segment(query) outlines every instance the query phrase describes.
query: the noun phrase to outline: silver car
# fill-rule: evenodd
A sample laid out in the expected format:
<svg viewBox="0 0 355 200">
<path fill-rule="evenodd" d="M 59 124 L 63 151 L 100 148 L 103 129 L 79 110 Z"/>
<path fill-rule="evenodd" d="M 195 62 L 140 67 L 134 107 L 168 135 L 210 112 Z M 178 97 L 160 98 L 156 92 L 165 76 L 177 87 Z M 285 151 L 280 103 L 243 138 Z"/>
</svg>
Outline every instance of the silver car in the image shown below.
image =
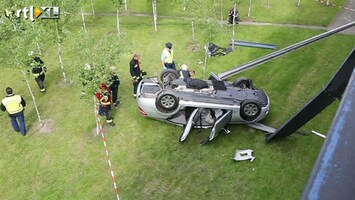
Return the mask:
<svg viewBox="0 0 355 200">
<path fill-rule="evenodd" d="M 265 118 L 269 111 L 270 101 L 265 92 L 254 87 L 250 79 L 241 78 L 233 82 L 212 80 L 198 80 L 205 83 L 205 88 L 190 87 L 180 76 L 179 71 L 171 69 L 167 69 L 162 72 L 159 81 L 158 77 L 143 79 L 138 86 L 137 95 L 136 100 L 139 108 L 139 112 L 144 116 L 172 124 L 185 127 L 179 139 L 180 143 L 184 141 L 192 128 L 212 128 L 211 134 L 203 143 L 213 140 L 221 130 L 228 131 L 224 127 L 228 124 L 245 124 L 257 122 Z"/>
</svg>

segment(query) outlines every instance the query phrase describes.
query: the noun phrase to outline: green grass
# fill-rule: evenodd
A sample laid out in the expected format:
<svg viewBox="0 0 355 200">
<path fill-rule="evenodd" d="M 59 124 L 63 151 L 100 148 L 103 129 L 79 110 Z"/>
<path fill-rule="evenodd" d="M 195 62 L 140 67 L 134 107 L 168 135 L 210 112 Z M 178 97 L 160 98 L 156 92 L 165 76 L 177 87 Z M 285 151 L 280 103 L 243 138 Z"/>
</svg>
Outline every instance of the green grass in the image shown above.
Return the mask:
<svg viewBox="0 0 355 200">
<path fill-rule="evenodd" d="M 138 51 L 142 53 L 143 68 L 152 76 L 161 73 L 160 54 L 165 43 L 170 40 L 174 45 L 176 59 L 180 64 L 185 63 L 196 70 L 199 78 L 203 76 L 202 66 L 198 64 L 198 59 L 203 60 L 204 53 L 202 49 L 194 52 L 190 52 L 191 38 L 189 22 L 180 20 L 163 18 L 159 21 L 158 32 L 154 32 L 153 21 L 148 17 L 122 17 L 122 30 L 131 44 L 130 52 L 122 56 L 121 62 L 117 63 L 118 73 L 122 82 L 119 95 L 122 105 L 113 111 L 116 127 L 107 127 L 107 142 L 122 199 L 300 199 L 302 193 L 324 140 L 313 135 L 303 136 L 298 134 L 270 143 L 266 143 L 264 134 L 241 125 L 229 126 L 232 134 L 219 136 L 216 140 L 205 146 L 200 146 L 199 142 L 209 135 L 209 130 L 193 131 L 185 143 L 177 143 L 183 128 L 166 124 L 140 116 L 132 94 L 132 87 L 128 63 L 134 52 Z M 35 129 L 38 124 L 31 98 L 19 69 L 13 66 L 2 66 L 0 84 L 2 92 L 8 85 L 27 100 L 25 115 L 29 131 L 25 138 L 12 130 L 8 116 L 4 113 L 0 115 L 0 144 L 3 148 L 0 161 L 0 198 L 5 200 L 20 199 L 116 199 L 101 137 L 94 134 L 95 122 L 92 99 L 80 100 L 81 86 L 74 82 L 67 86 L 62 87 L 62 78 L 55 45 L 48 43 L 43 58 L 49 68 L 46 83 L 48 90 L 45 94 L 41 94 L 34 81 L 31 81 L 42 118 L 54 120 L 54 130 L 49 134 L 40 133 Z M 253 79 L 256 86 L 266 91 L 271 99 L 271 111 L 263 123 L 277 127 L 282 124 L 317 93 L 330 79 L 354 46 L 354 36 L 344 35 L 335 35 L 259 67 L 231 78 L 232 81 L 241 75 Z M 238 26 L 237 35 L 239 40 L 278 44 L 278 48 L 282 48 L 320 33 L 322 31 L 282 27 Z M 210 57 L 207 71 L 221 72 L 271 52 L 270 50 L 239 47 L 235 51 L 224 57 Z M 101 16 L 94 21 L 88 17 L 87 26 L 93 42 L 109 33 L 116 31 L 115 17 Z M 308 133 L 312 130 L 327 133 L 336 110 L 338 102 L 319 115 L 299 131 Z M 63 45 L 65 70 L 69 80 L 75 80 L 77 66 L 72 66 L 69 61 L 76 59 L 76 55 L 68 50 L 73 38 L 68 38 Z M 237 148 L 242 149 L 252 148 L 257 159 L 252 163 L 247 161 L 235 163 L 232 159 Z M 228 34 L 224 34 L 213 41 L 221 46 L 228 45 Z M 81 21 L 72 26 L 74 32 L 81 28 Z M 201 46 L 202 37 L 199 33 L 197 37 Z"/>
<path fill-rule="evenodd" d="M 346 0 L 334 0 L 330 1 L 336 6 L 326 6 L 325 4 L 318 1 L 301 1 L 300 6 L 297 6 L 298 1 L 296 0 L 279 2 L 274 0 L 255 0 L 251 1 L 250 14 L 248 17 L 249 7 L 249 1 L 245 0 L 243 1 L 238 1 L 237 7 L 240 14 L 241 21 L 249 21 L 264 22 L 296 24 L 315 25 L 325 26 L 329 25 L 334 18 L 346 3 Z M 158 16 L 189 16 L 190 11 L 184 11 L 182 3 L 176 0 L 157 0 Z M 203 1 L 203 7 L 212 6 L 215 11 L 210 16 L 221 20 L 221 11 L 222 10 L 223 19 L 227 21 L 229 10 L 233 7 L 235 0 L 223 0 L 223 5 L 221 9 L 221 0 L 208 1 Z M 128 11 L 125 10 L 123 5 L 120 12 L 152 14 L 152 0 L 128 0 Z M 111 2 L 106 0 L 93 0 L 95 13 L 99 14 L 106 13 L 116 13 L 116 10 Z M 92 12 L 90 1 L 85 1 L 84 12 Z M 187 0 L 187 6 L 189 5 L 189 1 Z"/>
</svg>

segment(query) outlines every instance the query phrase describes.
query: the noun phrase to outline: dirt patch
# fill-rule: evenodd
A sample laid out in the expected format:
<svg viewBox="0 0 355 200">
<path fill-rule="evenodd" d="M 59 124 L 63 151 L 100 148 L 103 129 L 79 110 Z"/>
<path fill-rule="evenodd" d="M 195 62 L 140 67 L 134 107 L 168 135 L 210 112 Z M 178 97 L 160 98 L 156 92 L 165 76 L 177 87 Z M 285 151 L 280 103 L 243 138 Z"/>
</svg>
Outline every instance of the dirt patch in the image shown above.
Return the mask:
<svg viewBox="0 0 355 200">
<path fill-rule="evenodd" d="M 61 81 L 56 84 L 61 88 L 64 88 L 69 86 L 69 84 L 70 86 L 73 81 L 67 79 L 66 82 L 62 79 Z"/>
<path fill-rule="evenodd" d="M 35 132 L 37 133 L 44 134 L 48 134 L 53 133 L 55 127 L 55 123 L 53 119 L 47 118 L 49 119 L 43 119 L 42 122 L 42 126 L 41 123 L 37 122 Z"/>
<path fill-rule="evenodd" d="M 202 48 L 200 44 L 193 44 L 195 45 L 191 44 L 187 46 L 187 50 L 194 52 L 197 52 L 201 50 Z"/>
<path fill-rule="evenodd" d="M 105 34 L 108 35 L 112 35 L 117 34 L 117 31 L 109 31 Z"/>
<path fill-rule="evenodd" d="M 100 132 L 99 135 L 96 127 L 91 131 L 93 136 L 100 136 L 101 138 L 101 136 Z M 103 125 L 102 129 L 103 127 L 103 132 L 105 133 L 109 133 L 109 127 L 108 127 L 104 125 Z"/>
</svg>

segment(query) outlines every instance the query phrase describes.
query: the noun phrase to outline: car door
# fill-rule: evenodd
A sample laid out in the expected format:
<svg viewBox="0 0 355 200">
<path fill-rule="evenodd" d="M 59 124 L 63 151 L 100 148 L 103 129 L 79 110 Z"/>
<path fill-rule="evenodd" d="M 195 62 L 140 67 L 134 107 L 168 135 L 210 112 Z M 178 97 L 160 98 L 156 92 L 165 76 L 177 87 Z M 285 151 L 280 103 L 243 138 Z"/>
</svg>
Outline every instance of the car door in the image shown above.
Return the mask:
<svg viewBox="0 0 355 200">
<path fill-rule="evenodd" d="M 210 141 L 211 141 L 218 136 L 218 134 L 230 121 L 232 116 L 232 112 L 233 111 L 229 110 L 225 112 L 225 113 L 218 117 L 213 127 L 209 136 L 205 140 L 200 143 L 203 144 L 204 144 Z"/>
<path fill-rule="evenodd" d="M 183 132 L 182 133 L 179 139 L 180 143 L 181 142 L 185 141 L 191 130 L 195 123 L 197 117 L 201 112 L 204 109 L 202 108 L 197 108 L 195 109 L 194 109 L 192 113 L 190 115 L 187 122 Z"/>
</svg>

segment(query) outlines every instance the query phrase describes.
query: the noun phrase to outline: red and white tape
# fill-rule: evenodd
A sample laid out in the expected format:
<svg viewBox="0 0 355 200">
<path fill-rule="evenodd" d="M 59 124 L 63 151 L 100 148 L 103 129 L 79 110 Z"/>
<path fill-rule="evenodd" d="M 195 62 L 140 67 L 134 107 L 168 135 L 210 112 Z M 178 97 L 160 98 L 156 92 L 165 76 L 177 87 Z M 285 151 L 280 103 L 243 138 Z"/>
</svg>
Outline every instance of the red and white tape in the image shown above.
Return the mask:
<svg viewBox="0 0 355 200">
<path fill-rule="evenodd" d="M 120 200 L 119 193 L 117 185 L 116 176 L 115 176 L 112 164 L 108 150 L 108 148 L 105 135 L 100 117 L 98 113 L 98 105 L 96 104 L 96 100 L 94 97 L 94 108 L 96 121 L 97 129 L 96 127 L 97 133 L 99 136 L 100 134 L 103 142 L 106 155 L 106 157 L 109 167 L 111 175 L 113 182 L 114 187 L 116 194 L 117 200 Z"/>
</svg>

